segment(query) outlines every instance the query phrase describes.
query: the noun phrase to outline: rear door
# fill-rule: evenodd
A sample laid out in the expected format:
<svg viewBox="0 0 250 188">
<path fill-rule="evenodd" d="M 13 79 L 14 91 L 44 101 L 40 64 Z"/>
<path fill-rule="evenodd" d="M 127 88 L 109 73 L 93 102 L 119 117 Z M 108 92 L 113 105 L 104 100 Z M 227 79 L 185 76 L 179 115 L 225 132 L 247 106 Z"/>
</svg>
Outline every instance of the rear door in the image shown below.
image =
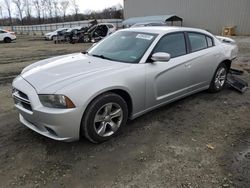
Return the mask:
<svg viewBox="0 0 250 188">
<path fill-rule="evenodd" d="M 187 65 L 188 70 L 189 68 L 190 78 L 189 77 L 190 84 L 190 90 L 197 90 L 197 89 L 205 87 L 209 85 L 215 71 L 217 62 L 217 57 L 213 40 L 211 37 L 201 33 L 195 32 L 187 32 L 187 36 L 189 43 L 189 48 L 190 54 L 189 52 L 188 59 L 191 59 L 190 60 Z"/>
</svg>

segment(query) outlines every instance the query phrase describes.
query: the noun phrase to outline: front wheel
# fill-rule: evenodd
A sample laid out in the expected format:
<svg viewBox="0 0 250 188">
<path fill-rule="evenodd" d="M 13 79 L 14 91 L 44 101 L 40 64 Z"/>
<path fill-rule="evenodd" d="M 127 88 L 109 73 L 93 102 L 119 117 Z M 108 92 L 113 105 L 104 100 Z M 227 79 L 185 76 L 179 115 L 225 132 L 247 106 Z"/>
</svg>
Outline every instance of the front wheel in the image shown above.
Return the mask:
<svg viewBox="0 0 250 188">
<path fill-rule="evenodd" d="M 8 37 L 7 36 L 4 40 L 5 43 L 11 43 L 12 40 Z"/>
<path fill-rule="evenodd" d="M 100 143 L 108 140 L 114 136 L 118 134 L 122 127 L 126 124 L 128 116 L 128 110 L 127 105 L 123 98 L 116 94 L 112 93 L 106 93 L 93 100 L 86 110 L 82 122 L 81 129 L 81 133 L 89 140 L 94 143 Z"/>
<path fill-rule="evenodd" d="M 55 41 L 56 37 L 57 36 L 52 36 L 51 39 L 53 41 Z"/>
<path fill-rule="evenodd" d="M 222 90 L 226 83 L 227 76 L 228 70 L 228 69 L 225 63 L 221 63 L 216 70 L 216 71 L 212 80 L 210 84 L 209 91 L 212 92 L 218 92 Z"/>
</svg>

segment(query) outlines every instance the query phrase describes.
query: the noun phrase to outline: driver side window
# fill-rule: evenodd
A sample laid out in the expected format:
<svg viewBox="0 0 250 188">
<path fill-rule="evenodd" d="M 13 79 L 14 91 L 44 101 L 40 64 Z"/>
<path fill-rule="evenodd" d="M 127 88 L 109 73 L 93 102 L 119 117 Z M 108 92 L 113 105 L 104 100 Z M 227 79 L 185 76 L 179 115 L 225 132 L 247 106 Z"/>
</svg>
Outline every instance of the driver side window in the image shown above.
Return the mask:
<svg viewBox="0 0 250 188">
<path fill-rule="evenodd" d="M 153 52 L 153 53 L 162 52 L 168 53 L 171 55 L 171 59 L 172 58 L 180 56 L 187 54 L 185 38 L 184 33 L 172 33 L 174 34 L 169 34 L 165 36 L 162 37 L 156 46 L 156 47 Z"/>
</svg>

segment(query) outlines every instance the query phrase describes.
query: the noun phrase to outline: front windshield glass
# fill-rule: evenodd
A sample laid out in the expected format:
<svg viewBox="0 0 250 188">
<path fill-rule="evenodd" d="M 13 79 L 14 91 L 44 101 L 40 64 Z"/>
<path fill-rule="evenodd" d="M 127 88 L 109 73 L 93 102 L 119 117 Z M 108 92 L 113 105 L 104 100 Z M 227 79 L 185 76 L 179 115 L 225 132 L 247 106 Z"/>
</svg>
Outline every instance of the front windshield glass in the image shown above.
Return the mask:
<svg viewBox="0 0 250 188">
<path fill-rule="evenodd" d="M 120 62 L 131 63 L 139 63 L 140 60 L 146 51 L 152 43 L 156 37 L 157 35 L 158 34 L 129 31 L 121 31 L 115 33 L 92 48 L 88 51 L 89 55 Z"/>
</svg>

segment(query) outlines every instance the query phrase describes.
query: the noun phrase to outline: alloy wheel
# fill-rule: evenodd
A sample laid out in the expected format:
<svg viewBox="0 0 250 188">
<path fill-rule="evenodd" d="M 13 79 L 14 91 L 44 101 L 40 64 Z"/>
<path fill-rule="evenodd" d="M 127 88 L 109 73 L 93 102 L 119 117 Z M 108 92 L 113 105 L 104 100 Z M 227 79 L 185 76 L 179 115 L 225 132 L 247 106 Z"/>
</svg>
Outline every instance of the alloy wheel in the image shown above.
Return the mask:
<svg viewBox="0 0 250 188">
<path fill-rule="evenodd" d="M 119 104 L 115 103 L 108 103 L 104 105 L 97 111 L 97 112 L 95 116 L 94 123 L 94 127 L 97 134 L 102 137 L 107 137 L 113 135 L 119 128 L 122 122 L 123 118 L 123 111 Z"/>
<path fill-rule="evenodd" d="M 224 85 L 226 81 L 226 77 L 227 73 L 226 69 L 224 67 L 220 67 L 217 71 L 216 73 L 215 80 L 215 87 L 218 89 L 222 88 Z"/>
</svg>

